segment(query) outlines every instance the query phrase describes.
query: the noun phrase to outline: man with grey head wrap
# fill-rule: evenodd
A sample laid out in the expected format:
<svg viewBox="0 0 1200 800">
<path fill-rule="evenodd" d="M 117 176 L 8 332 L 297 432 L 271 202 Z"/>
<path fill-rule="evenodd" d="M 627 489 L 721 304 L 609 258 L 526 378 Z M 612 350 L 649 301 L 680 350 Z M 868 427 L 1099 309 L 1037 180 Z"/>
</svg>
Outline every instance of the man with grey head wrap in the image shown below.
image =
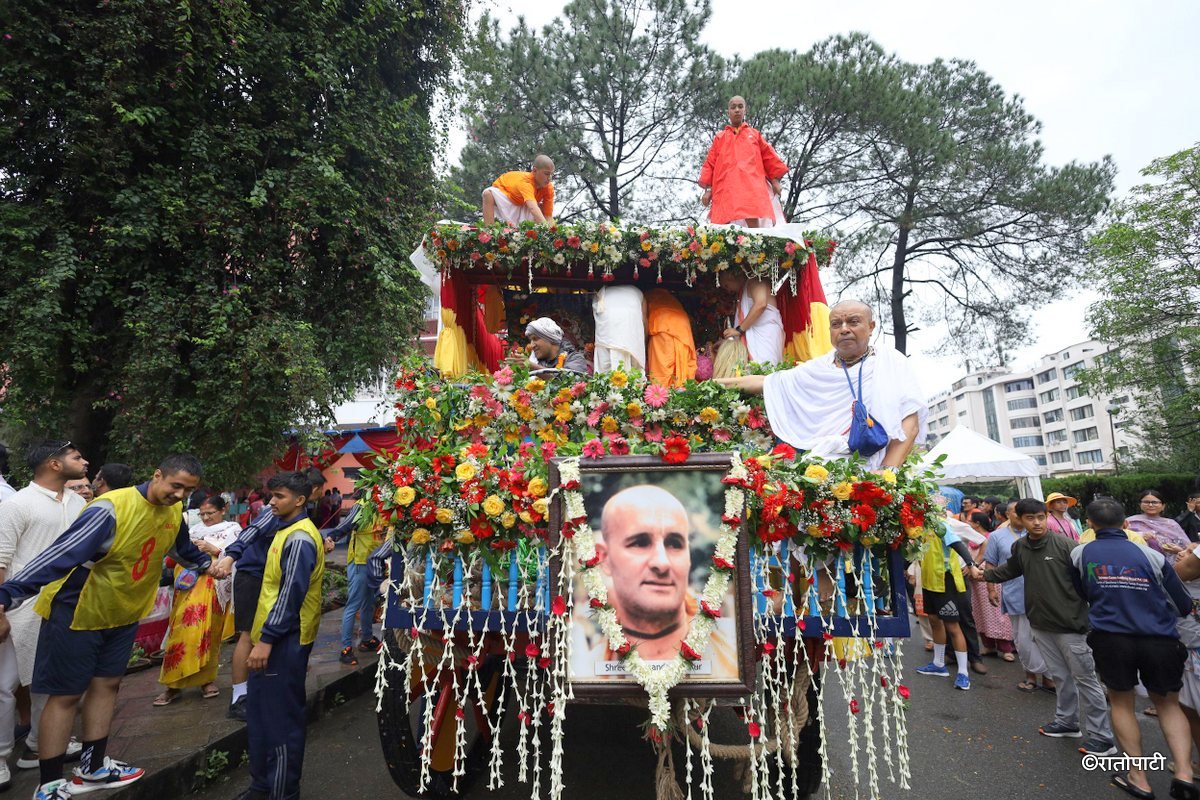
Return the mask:
<svg viewBox="0 0 1200 800">
<path fill-rule="evenodd" d="M 564 332 L 556 322 L 546 316 L 530 321 L 526 328 L 526 334 L 529 340 L 530 357 L 529 362 L 535 368 L 545 369 L 556 368 L 586 374 L 588 370 L 588 363 L 583 353 L 564 338 Z"/>
</svg>

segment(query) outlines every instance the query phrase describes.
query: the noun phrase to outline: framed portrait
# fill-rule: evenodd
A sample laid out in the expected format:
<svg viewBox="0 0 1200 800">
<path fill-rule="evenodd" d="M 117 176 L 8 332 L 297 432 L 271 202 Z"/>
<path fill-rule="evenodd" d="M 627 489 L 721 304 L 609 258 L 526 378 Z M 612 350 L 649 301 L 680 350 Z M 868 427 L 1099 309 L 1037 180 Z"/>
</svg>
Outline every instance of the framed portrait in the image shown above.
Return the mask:
<svg viewBox="0 0 1200 800">
<path fill-rule="evenodd" d="M 682 644 L 697 613 L 713 564 L 725 506 L 725 477 L 732 463 L 728 453 L 693 454 L 684 464 L 670 465 L 652 456 L 620 456 L 580 462 L 580 492 L 596 545 L 596 555 L 609 600 L 626 638 L 653 670 L 676 661 Z M 719 614 L 706 646 L 672 694 L 678 696 L 743 696 L 755 689 L 754 642 L 747 540 L 742 534 L 737 545 L 734 574 L 719 602 Z M 572 579 L 573 620 L 570 644 L 570 680 L 576 697 L 638 696 L 644 694 L 634 675 L 628 673 L 594 616 L 580 571 Z M 561 531 L 564 507 L 560 495 L 551 513 L 551 530 Z M 550 477 L 553 487 L 561 483 L 556 463 L 551 462 Z M 563 565 L 555 562 L 550 566 L 556 579 Z"/>
</svg>

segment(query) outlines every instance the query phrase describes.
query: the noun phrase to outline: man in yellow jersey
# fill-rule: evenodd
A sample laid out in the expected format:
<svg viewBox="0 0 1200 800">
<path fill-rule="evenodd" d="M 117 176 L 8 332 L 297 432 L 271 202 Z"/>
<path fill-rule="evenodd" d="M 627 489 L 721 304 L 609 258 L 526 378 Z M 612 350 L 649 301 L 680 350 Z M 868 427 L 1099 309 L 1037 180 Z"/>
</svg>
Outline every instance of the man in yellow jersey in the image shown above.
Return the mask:
<svg viewBox="0 0 1200 800">
<path fill-rule="evenodd" d="M 303 473 L 289 472 L 273 476 L 268 483 L 271 511 L 280 519 L 280 527 L 269 546 L 257 609 L 251 633 L 253 644 L 247 663 L 251 671 L 247 703 L 247 716 L 251 786 L 238 800 L 291 800 L 298 797 L 305 743 L 305 683 L 308 661 L 320 622 L 324 565 L 324 541 L 304 508 L 313 485 Z"/>
<path fill-rule="evenodd" d="M 361 503 L 363 492 L 359 489 L 354 496 L 356 502 L 337 526 L 324 532 L 328 541 L 336 542 L 350 536 L 347 552 L 346 571 L 348 584 L 346 604 L 344 608 L 342 624 L 342 649 L 340 653 L 340 663 L 354 665 L 358 663 L 354 648 L 353 636 L 356 616 L 358 614 L 361 637 L 357 648 L 363 652 L 376 652 L 381 642 L 373 634 L 374 598 L 375 594 L 370 591 L 367 562 L 371 552 L 377 548 L 383 539 L 382 526 L 364 520 Z"/>
<path fill-rule="evenodd" d="M 966 640 L 960 624 L 962 616 L 971 613 L 965 599 L 966 589 L 964 573 L 977 578 L 980 574 L 967 547 L 943 521 L 935 532 L 926 532 L 926 542 L 921 564 L 921 577 L 926 609 L 931 625 L 934 642 L 934 657 L 930 663 L 916 669 L 919 674 L 946 677 L 950 674 L 944 661 L 947 638 L 954 647 L 957 664 L 954 687 L 965 691 L 970 689 Z"/>
<path fill-rule="evenodd" d="M 34 610 L 43 617 L 31 690 L 49 696 L 41 718 L 39 748 L 40 784 L 34 800 L 64 800 L 72 795 L 128 784 L 141 778 L 145 771 L 107 757 L 105 750 L 118 690 L 132 650 L 138 621 L 153 609 L 164 557 L 170 555 L 182 564 L 220 576 L 221 571 L 192 542 L 182 514 L 182 500 L 197 487 L 203 474 L 201 464 L 193 455 L 171 455 L 162 461 L 150 482 L 109 492 L 93 501 L 49 547 L 0 587 L 0 634 L 7 634 L 6 610 L 40 592 Z M 83 751 L 70 783 L 62 779 L 64 756 L 77 705 L 82 695 Z"/>
</svg>

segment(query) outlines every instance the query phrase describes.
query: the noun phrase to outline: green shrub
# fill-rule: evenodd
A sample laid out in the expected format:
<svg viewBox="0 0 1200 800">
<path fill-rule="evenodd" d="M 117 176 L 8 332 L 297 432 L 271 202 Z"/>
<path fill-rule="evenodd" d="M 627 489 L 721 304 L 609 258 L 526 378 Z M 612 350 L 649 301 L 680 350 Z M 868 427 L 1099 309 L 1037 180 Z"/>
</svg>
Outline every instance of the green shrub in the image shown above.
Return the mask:
<svg viewBox="0 0 1200 800">
<path fill-rule="evenodd" d="M 1119 475 L 1101 475 L 1085 474 L 1043 479 L 1042 484 L 1046 495 L 1056 491 L 1077 498 L 1082 506 L 1099 496 L 1110 496 L 1121 502 L 1130 514 L 1140 513 L 1137 496 L 1146 489 L 1156 489 L 1164 495 L 1166 502 L 1164 516 L 1175 517 L 1182 513 L 1187 496 L 1196 488 L 1200 479 L 1197 475 L 1182 473 L 1123 473 Z"/>
</svg>

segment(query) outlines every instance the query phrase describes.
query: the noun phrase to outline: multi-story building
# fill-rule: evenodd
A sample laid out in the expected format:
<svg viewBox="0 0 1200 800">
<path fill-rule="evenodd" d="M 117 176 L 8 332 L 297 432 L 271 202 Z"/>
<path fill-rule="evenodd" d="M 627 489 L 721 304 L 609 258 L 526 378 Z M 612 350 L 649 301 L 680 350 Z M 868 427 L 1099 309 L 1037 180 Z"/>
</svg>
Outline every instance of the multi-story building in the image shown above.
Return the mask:
<svg viewBox="0 0 1200 800">
<path fill-rule="evenodd" d="M 1093 367 L 1108 351 L 1108 345 L 1091 339 L 1043 357 L 1033 368 L 1017 373 L 1003 367 L 986 369 L 967 375 L 929 401 L 929 444 L 933 445 L 959 424 L 1033 457 L 1048 475 L 1075 472 L 1115 471 L 1136 442 L 1128 428 L 1133 411 L 1128 395 L 1102 396 L 1088 395 L 1075 377 L 1080 370 Z"/>
</svg>

